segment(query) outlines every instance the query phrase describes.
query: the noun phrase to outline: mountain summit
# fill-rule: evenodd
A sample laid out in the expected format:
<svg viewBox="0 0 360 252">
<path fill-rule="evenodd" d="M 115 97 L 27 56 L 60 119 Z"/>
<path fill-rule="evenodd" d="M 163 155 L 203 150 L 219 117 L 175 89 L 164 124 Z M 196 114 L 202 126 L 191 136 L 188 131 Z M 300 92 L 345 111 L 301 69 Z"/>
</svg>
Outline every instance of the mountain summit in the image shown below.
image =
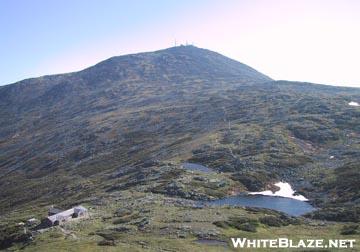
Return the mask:
<svg viewBox="0 0 360 252">
<path fill-rule="evenodd" d="M 132 78 L 141 78 L 150 81 L 162 81 L 164 80 L 177 81 L 185 76 L 189 78 L 220 79 L 218 78 L 238 78 L 248 82 L 262 82 L 271 80 L 270 78 L 258 72 L 252 68 L 246 65 L 209 50 L 198 48 L 194 46 L 179 46 L 153 52 L 133 54 L 124 56 L 119 56 L 111 58 L 83 71 L 85 75 L 90 73 L 103 74 L 105 78 L 110 76 L 117 79 Z"/>
<path fill-rule="evenodd" d="M 271 79 L 246 65 L 211 51 L 191 46 L 178 46 L 159 51 L 112 57 L 93 66 L 81 71 L 68 74 L 62 74 L 24 80 L 14 84 L 6 86 L 0 88 L 0 104 L 8 104 L 17 105 L 35 101 L 40 98 L 43 102 L 47 98 L 52 99 L 57 97 L 61 99 L 66 98 L 76 99 L 76 97 L 69 97 L 70 93 L 76 96 L 86 95 L 87 92 L 91 90 L 93 94 L 97 95 L 95 90 L 103 91 L 110 89 L 114 91 L 126 89 L 128 83 L 141 83 L 143 87 L 155 85 L 167 89 L 166 85 L 180 84 L 184 86 L 176 86 L 177 90 L 194 88 L 193 85 L 184 85 L 184 82 L 188 83 L 194 80 L 194 84 L 200 82 L 211 85 L 215 85 L 224 81 L 231 81 L 231 83 L 237 85 L 241 84 L 260 83 L 272 80 Z M 201 86 L 197 84 L 197 88 Z"/>
</svg>

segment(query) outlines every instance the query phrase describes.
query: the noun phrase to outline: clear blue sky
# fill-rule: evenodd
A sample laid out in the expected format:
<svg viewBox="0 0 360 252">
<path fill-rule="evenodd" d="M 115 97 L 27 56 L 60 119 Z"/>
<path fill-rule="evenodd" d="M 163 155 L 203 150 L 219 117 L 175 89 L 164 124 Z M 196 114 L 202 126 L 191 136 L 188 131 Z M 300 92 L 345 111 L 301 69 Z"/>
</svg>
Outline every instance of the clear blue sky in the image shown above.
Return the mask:
<svg viewBox="0 0 360 252">
<path fill-rule="evenodd" d="M 360 77 L 358 67 L 360 63 L 360 0 L 230 0 L 184 0 L 180 1 L 152 0 L 39 0 L 0 0 L 0 28 L 1 40 L 0 47 L 0 85 L 8 84 L 22 79 L 44 75 L 81 70 L 111 56 L 137 52 L 155 50 L 173 46 L 175 38 L 180 43 L 193 43 L 197 46 L 217 51 L 251 66 L 275 79 L 283 79 L 352 86 L 360 86 Z"/>
</svg>

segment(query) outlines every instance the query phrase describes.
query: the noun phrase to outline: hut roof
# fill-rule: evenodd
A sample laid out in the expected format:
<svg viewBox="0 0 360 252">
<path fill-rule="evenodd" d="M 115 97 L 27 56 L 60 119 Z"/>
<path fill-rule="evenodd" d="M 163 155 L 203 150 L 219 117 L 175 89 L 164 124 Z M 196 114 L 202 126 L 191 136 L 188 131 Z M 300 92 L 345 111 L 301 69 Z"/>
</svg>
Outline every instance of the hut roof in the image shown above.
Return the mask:
<svg viewBox="0 0 360 252">
<path fill-rule="evenodd" d="M 49 216 L 54 215 L 63 211 L 63 210 L 52 207 L 48 210 L 48 212 Z"/>
<path fill-rule="evenodd" d="M 88 210 L 84 207 L 80 205 L 75 207 L 74 208 L 75 212 L 87 212 Z"/>
<path fill-rule="evenodd" d="M 74 207 L 64 211 L 58 213 L 47 217 L 53 224 L 56 220 L 60 220 L 65 219 L 69 217 L 76 212 L 77 213 L 85 211 L 83 212 L 85 212 L 88 210 L 82 206 L 77 206 L 75 207 Z"/>
</svg>

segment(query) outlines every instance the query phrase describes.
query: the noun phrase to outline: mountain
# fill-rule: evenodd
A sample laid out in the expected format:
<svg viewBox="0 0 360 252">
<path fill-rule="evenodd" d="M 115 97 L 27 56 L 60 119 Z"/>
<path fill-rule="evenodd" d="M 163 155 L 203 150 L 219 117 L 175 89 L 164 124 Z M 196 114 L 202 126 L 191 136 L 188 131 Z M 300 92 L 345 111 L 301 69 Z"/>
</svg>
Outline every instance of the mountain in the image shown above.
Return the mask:
<svg viewBox="0 0 360 252">
<path fill-rule="evenodd" d="M 81 202 L 97 202 L 120 193 L 151 193 L 195 200 L 224 197 L 234 191 L 261 190 L 267 188 L 275 179 L 289 182 L 320 209 L 308 217 L 342 221 L 358 221 L 359 206 L 360 108 L 348 105 L 350 101 L 360 102 L 360 89 L 284 81 L 275 81 L 248 66 L 214 52 L 192 46 L 180 46 L 158 51 L 114 57 L 79 72 L 35 78 L 0 87 L 0 215 L 7 219 L 9 212 L 28 213 L 38 208 L 39 214 L 47 206 L 54 204 L 65 208 Z M 213 188 L 201 182 L 190 182 L 183 179 L 188 176 L 181 167 L 182 162 L 201 163 L 218 172 L 218 176 L 226 181 L 226 186 Z"/>
<path fill-rule="evenodd" d="M 190 133 L 185 129 L 175 128 L 183 120 L 185 124 L 200 131 L 209 126 L 211 117 L 194 122 L 193 117 L 198 116 L 200 111 L 191 113 L 197 103 L 203 103 L 207 110 L 214 110 L 207 101 L 211 99 L 212 93 L 223 92 L 242 84 L 254 84 L 272 80 L 270 78 L 245 65 L 210 51 L 190 46 L 182 46 L 150 53 L 143 53 L 110 58 L 94 66 L 79 72 L 68 74 L 49 76 L 26 80 L 0 88 L 1 140 L 1 169 L 3 185 L 7 184 L 8 178 L 19 176 L 24 183 L 68 170 L 73 172 L 89 160 L 93 164 L 108 156 L 113 158 L 113 152 L 121 156 L 126 155 L 130 148 L 145 148 L 149 145 L 157 145 L 167 137 L 175 138 Z M 36 195 L 12 198 L 11 193 L 6 190 L 1 194 L 3 201 L 1 206 L 11 205 L 13 200 L 20 201 L 34 199 Z M 81 174 L 90 174 L 103 172 L 104 168 L 98 169 L 86 167 L 81 169 Z M 117 166 L 137 159 L 130 156 L 119 163 L 115 162 L 109 166 Z M 59 182 L 68 176 L 64 174 L 57 178 Z M 138 135 L 139 139 L 135 139 L 133 135 Z M 170 131 L 167 136 L 159 136 L 165 134 Z M 169 122 L 173 118 L 177 119 Z"/>
</svg>

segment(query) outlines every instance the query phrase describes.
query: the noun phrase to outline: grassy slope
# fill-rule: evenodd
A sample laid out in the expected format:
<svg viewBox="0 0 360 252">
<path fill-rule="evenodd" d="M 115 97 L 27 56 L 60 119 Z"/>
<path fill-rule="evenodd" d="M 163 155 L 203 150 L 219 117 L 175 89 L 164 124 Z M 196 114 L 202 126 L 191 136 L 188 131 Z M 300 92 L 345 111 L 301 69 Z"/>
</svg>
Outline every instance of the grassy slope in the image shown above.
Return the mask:
<svg viewBox="0 0 360 252">
<path fill-rule="evenodd" d="M 277 227 L 270 227 L 260 223 L 256 233 L 242 231 L 234 228 L 220 228 L 211 223 L 215 221 L 225 220 L 231 217 L 239 216 L 256 219 L 269 214 L 261 212 L 255 213 L 242 208 L 214 207 L 202 209 L 196 209 L 186 206 L 177 207 L 170 203 L 163 196 L 125 191 L 117 198 L 119 201 L 115 204 L 114 195 L 112 199 L 103 199 L 107 203 L 100 206 L 92 206 L 89 202 L 86 206 L 90 208 L 91 218 L 87 220 L 79 220 L 69 223 L 62 228 L 54 228 L 42 234 L 38 235 L 30 245 L 24 247 L 24 251 L 162 251 L 237 251 L 230 247 L 230 237 L 263 238 L 289 237 L 296 241 L 300 239 L 358 239 L 360 235 L 339 235 L 344 223 L 336 223 L 302 220 L 302 224 Z M 117 218 L 114 213 L 119 209 L 130 209 L 133 216 L 137 213 L 138 218 L 131 218 L 129 222 L 122 224 L 112 224 Z M 195 242 L 199 235 L 213 234 L 211 238 L 227 242 L 228 246 L 201 245 Z M 107 234 L 106 239 L 115 240 L 115 246 L 99 246 L 98 243 L 104 239 L 101 234 Z M 141 231 L 137 228 L 137 222 L 144 217 L 149 220 L 149 224 Z M 120 226 L 126 226 L 131 230 L 127 232 L 118 232 L 111 230 Z M 359 245 L 355 248 L 347 251 L 358 251 Z M 261 249 L 258 251 L 277 251 L 273 250 Z"/>
</svg>

